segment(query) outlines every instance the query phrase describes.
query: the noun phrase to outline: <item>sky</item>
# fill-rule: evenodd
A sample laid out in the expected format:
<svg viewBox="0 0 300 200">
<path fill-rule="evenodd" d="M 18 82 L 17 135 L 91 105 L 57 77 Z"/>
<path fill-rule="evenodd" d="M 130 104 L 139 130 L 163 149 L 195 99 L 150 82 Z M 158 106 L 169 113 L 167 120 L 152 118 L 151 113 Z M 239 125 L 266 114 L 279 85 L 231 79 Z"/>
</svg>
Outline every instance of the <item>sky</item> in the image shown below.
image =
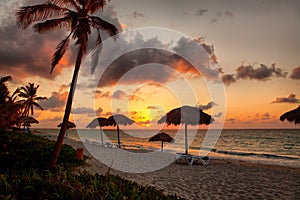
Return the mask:
<svg viewBox="0 0 300 200">
<path fill-rule="evenodd" d="M 71 118 L 76 121 L 78 127 L 83 128 L 94 118 L 118 113 L 127 115 L 138 123 L 132 128 L 160 128 L 164 125 L 157 125 L 157 120 L 170 110 L 183 105 L 198 106 L 214 117 L 216 124 L 224 124 L 224 128 L 296 128 L 294 124 L 279 121 L 279 116 L 289 110 L 296 108 L 300 103 L 300 48 L 299 44 L 300 26 L 300 3 L 296 0 L 266 0 L 262 1 L 230 0 L 207 1 L 197 0 L 180 1 L 176 0 L 151 1 L 139 0 L 111 0 L 101 14 L 103 18 L 116 25 L 122 32 L 116 42 L 110 39 L 105 40 L 99 63 L 93 76 L 89 64 L 83 63 L 78 80 Z M 40 35 L 29 28 L 25 30 L 17 27 L 15 13 L 19 6 L 31 5 L 45 1 L 13 0 L 1 0 L 0 5 L 0 76 L 11 75 L 13 79 L 9 84 L 11 91 L 30 82 L 40 85 L 38 94 L 49 99 L 40 103 L 45 111 L 36 110 L 34 115 L 40 122 L 36 127 L 53 128 L 62 121 L 63 113 L 76 56 L 75 47 L 70 48 L 52 74 L 50 74 L 51 57 L 58 43 L 65 37 L 67 30 L 56 31 Z M 108 70 L 101 71 L 105 62 Z M 155 47 L 161 50 L 154 50 L 146 47 Z M 193 64 L 199 67 L 199 73 Z M 104 40 L 107 35 L 103 33 Z M 204 49 L 205 53 L 199 47 Z"/>
</svg>

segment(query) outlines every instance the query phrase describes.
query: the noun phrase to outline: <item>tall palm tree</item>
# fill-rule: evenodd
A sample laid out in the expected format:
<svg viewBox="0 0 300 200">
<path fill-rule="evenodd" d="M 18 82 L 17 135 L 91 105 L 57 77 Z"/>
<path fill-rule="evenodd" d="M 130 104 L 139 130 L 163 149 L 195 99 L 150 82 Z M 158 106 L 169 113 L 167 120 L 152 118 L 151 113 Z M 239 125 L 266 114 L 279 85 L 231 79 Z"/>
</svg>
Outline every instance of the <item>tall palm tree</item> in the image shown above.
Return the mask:
<svg viewBox="0 0 300 200">
<path fill-rule="evenodd" d="M 97 43 L 100 49 L 101 42 L 100 30 L 105 30 L 112 36 L 118 33 L 118 29 L 113 25 L 96 16 L 90 15 L 104 8 L 107 0 L 48 0 L 46 3 L 32 6 L 21 7 L 16 15 L 18 24 L 21 28 L 26 28 L 35 22 L 34 30 L 40 33 L 44 33 L 54 29 L 59 29 L 65 27 L 69 28 L 70 32 L 58 45 L 52 59 L 50 74 L 52 72 L 63 56 L 68 47 L 70 38 L 74 39 L 78 50 L 74 71 L 71 84 L 64 115 L 63 121 L 56 144 L 53 156 L 51 160 L 50 167 L 55 167 L 62 145 L 65 133 L 67 128 L 67 124 L 71 110 L 72 102 L 78 75 L 83 57 L 87 50 L 88 37 L 91 33 L 92 28 L 96 30 L 98 38 Z"/>
<path fill-rule="evenodd" d="M 37 96 L 37 91 L 40 85 L 34 86 L 34 83 L 28 83 L 28 85 L 20 88 L 19 94 L 18 96 L 25 99 L 23 99 L 18 101 L 22 106 L 23 104 L 23 111 L 22 116 L 29 116 L 31 110 L 31 115 L 35 114 L 34 113 L 34 106 L 42 110 L 43 110 L 42 106 L 37 103 L 37 101 L 45 100 L 48 98 L 44 97 L 41 97 Z"/>
</svg>

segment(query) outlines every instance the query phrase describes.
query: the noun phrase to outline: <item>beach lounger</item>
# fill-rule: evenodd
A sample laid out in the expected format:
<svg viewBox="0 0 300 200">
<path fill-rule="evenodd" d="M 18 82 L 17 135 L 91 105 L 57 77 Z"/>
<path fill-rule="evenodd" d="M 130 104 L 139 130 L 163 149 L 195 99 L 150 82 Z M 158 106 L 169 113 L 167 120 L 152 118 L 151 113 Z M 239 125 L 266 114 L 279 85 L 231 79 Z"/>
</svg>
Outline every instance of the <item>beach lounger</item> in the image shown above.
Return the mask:
<svg viewBox="0 0 300 200">
<path fill-rule="evenodd" d="M 201 157 L 203 156 L 199 156 L 188 154 L 176 154 L 176 163 L 181 164 L 188 164 L 192 166 L 194 164 L 200 164 L 205 165 L 209 164 L 210 158 L 207 156 Z"/>
</svg>

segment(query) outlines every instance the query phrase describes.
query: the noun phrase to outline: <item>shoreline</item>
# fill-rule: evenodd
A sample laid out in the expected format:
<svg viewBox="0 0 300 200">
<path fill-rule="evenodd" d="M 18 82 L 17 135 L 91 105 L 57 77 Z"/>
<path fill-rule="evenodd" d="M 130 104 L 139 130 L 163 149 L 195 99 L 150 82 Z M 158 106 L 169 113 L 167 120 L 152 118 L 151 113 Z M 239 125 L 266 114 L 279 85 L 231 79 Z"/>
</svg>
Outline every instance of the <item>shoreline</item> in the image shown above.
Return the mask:
<svg viewBox="0 0 300 200">
<path fill-rule="evenodd" d="M 219 159 L 211 158 L 209 165 L 192 165 L 194 166 L 173 163 L 161 169 L 145 173 L 129 173 L 116 170 L 100 162 L 90 154 L 83 143 L 75 140 L 65 138 L 64 143 L 72 146 L 75 150 L 78 148 L 84 148 L 84 154 L 88 156 L 87 165 L 80 168 L 79 170 L 85 170 L 93 174 L 104 174 L 108 172 L 111 174 L 120 176 L 123 178 L 131 180 L 143 185 L 152 186 L 163 191 L 168 194 L 176 194 L 187 199 L 243 199 L 247 198 L 258 199 L 296 199 L 300 194 L 300 168 L 296 168 L 287 166 L 272 165 L 260 163 L 229 159 Z M 55 137 L 51 137 L 50 140 L 55 140 Z M 126 165 L 126 160 L 123 160 L 124 165 Z M 95 148 L 100 147 L 94 144 Z"/>
</svg>

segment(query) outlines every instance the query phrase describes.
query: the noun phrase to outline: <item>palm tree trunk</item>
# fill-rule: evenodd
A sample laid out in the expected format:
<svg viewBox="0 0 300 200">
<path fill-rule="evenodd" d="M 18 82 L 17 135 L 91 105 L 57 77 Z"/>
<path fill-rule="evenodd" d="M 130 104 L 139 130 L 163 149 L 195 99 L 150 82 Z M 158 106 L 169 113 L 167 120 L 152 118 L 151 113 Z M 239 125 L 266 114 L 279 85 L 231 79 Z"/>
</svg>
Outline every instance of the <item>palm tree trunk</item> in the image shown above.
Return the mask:
<svg viewBox="0 0 300 200">
<path fill-rule="evenodd" d="M 72 103 L 76 85 L 77 81 L 77 79 L 83 56 L 83 52 L 82 48 L 79 47 L 79 53 L 78 51 L 76 62 L 71 84 L 66 106 L 62 124 L 56 143 L 53 155 L 51 159 L 50 166 L 52 168 L 54 168 L 56 165 L 58 158 L 63 142 L 65 134 L 67 127 L 67 122 L 68 122 L 71 111 Z"/>
<path fill-rule="evenodd" d="M 117 130 L 118 142 L 118 146 L 120 149 L 120 136 L 119 129 L 119 125 L 117 123 Z"/>
<path fill-rule="evenodd" d="M 185 122 L 185 154 L 188 154 L 188 142 L 187 129 L 187 125 Z"/>
</svg>

